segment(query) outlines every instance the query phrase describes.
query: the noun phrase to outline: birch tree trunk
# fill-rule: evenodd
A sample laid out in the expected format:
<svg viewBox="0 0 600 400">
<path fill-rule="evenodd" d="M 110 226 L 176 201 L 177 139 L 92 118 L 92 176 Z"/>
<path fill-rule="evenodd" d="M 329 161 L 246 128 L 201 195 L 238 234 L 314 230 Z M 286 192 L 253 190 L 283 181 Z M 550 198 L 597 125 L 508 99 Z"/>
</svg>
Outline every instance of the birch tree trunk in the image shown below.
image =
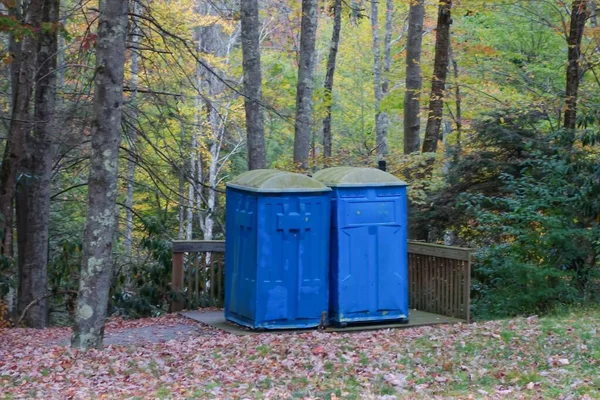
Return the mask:
<svg viewBox="0 0 600 400">
<path fill-rule="evenodd" d="M 383 100 L 386 96 L 389 90 L 389 76 L 391 68 L 391 47 L 393 24 L 393 0 L 386 0 L 386 19 L 384 40 L 383 44 L 384 48 L 383 67 L 382 84 L 381 95 Z M 384 139 L 385 145 L 385 154 L 387 154 L 387 141 L 389 125 L 390 122 L 388 113 L 385 111 L 380 111 L 380 124 L 381 134 Z"/>
<path fill-rule="evenodd" d="M 423 25 L 425 13 L 424 6 L 424 0 L 412 0 L 410 4 L 408 23 L 409 25 L 408 30 L 406 52 L 406 88 L 404 100 L 404 154 L 410 154 L 420 150 L 420 99 L 422 87 L 421 56 L 423 29 Z"/>
<path fill-rule="evenodd" d="M 208 93 L 208 99 L 205 104 L 208 120 L 209 132 L 204 132 L 204 144 L 208 149 L 207 170 L 202 180 L 207 187 L 205 198 L 205 207 L 200 227 L 203 233 L 203 240 L 212 240 L 214 233 L 214 214 L 217 194 L 216 189 L 218 178 L 221 146 L 222 146 L 225 133 L 226 111 L 227 107 L 222 106 L 225 87 L 222 81 L 216 74 L 222 75 L 223 71 L 213 68 L 214 74 L 200 67 L 199 75 Z M 228 34 L 220 23 L 216 23 L 200 29 L 199 42 L 199 50 L 219 59 L 224 59 L 225 64 L 229 62 L 227 58 L 238 33 Z M 214 8 L 222 4 L 215 3 L 200 12 L 206 15 L 219 15 Z M 197 163 L 197 172 L 202 174 L 202 163 Z M 207 262 L 211 259 L 207 256 Z"/>
<path fill-rule="evenodd" d="M 196 158 L 196 165 L 194 168 L 194 174 L 196 179 L 195 184 L 195 200 L 199 229 L 204 233 L 204 215 L 203 210 L 204 206 L 203 189 L 204 182 L 203 159 L 201 148 L 199 149 Z M 198 95 L 196 102 L 195 129 L 197 137 L 202 137 L 202 120 L 201 116 L 202 108 L 202 101 Z M 198 87 L 201 87 L 201 71 L 198 67 L 197 76 Z"/>
<path fill-rule="evenodd" d="M 195 194 L 196 178 L 195 180 L 196 162 L 196 155 L 198 144 L 197 130 L 193 129 L 191 144 L 190 149 L 188 188 L 188 199 L 186 219 L 186 240 L 192 240 L 193 236 L 193 227 Z"/>
<path fill-rule="evenodd" d="M 133 49 L 131 55 L 131 98 L 132 120 L 128 126 L 127 136 L 128 136 L 130 154 L 133 155 L 135 151 L 135 147 L 137 138 L 136 129 L 133 125 L 137 124 L 137 99 L 138 77 L 138 48 L 140 36 L 140 31 L 134 16 L 133 18 L 133 26 L 131 40 Z M 130 156 L 127 167 L 127 189 L 125 207 L 126 216 L 125 227 L 125 255 L 130 258 L 133 240 L 133 205 L 134 183 L 136 162 L 134 158 Z M 133 14 L 139 14 L 139 1 L 133 0 Z M 129 280 L 129 273 L 127 277 Z"/>
<path fill-rule="evenodd" d="M 564 114 L 564 127 L 569 133 L 570 137 L 573 137 L 573 132 L 576 127 L 576 119 L 577 109 L 578 91 L 580 80 L 580 70 L 581 44 L 587 16 L 586 10 L 587 4 L 587 0 L 573 0 L 568 41 L 568 62 L 566 74 L 565 113 Z"/>
<path fill-rule="evenodd" d="M 94 106 L 94 129 L 91 142 L 90 173 L 88 181 L 88 208 L 75 323 L 71 346 L 82 349 L 101 348 L 103 343 L 104 327 L 112 278 L 112 243 L 115 226 L 117 185 L 117 167 L 122 115 L 125 48 L 127 33 L 127 2 L 122 0 L 103 0 L 101 4 L 97 43 Z"/>
<path fill-rule="evenodd" d="M 295 133 L 294 142 L 294 161 L 300 168 L 305 169 L 307 168 L 309 154 L 311 142 L 311 127 L 313 103 L 312 97 L 314 84 L 313 83 L 313 75 L 315 60 L 315 51 L 317 27 L 318 22 L 317 17 L 318 0 L 302 0 L 302 10 L 301 27 L 300 46 L 296 103 Z"/>
<path fill-rule="evenodd" d="M 432 79 L 432 84 L 431 95 L 429 105 L 428 117 L 423 145 L 422 152 L 428 152 L 435 153 L 440 135 L 440 131 L 443 113 L 444 93 L 449 63 L 450 33 L 452 0 L 440 0 L 439 5 L 438 14 L 437 29 L 435 45 L 434 72 Z"/>
<path fill-rule="evenodd" d="M 12 57 L 12 61 L 9 67 L 10 74 L 11 102 L 11 113 L 14 112 L 15 98 L 19 81 L 19 75 L 21 60 L 21 51 L 22 41 L 18 39 L 14 33 L 11 33 L 9 37 L 9 44 L 8 48 L 9 52 Z M 21 0 L 18 0 L 14 6 L 8 8 L 8 15 L 18 21 L 22 21 L 22 4 Z"/>
<path fill-rule="evenodd" d="M 450 46 L 450 57 L 453 69 L 454 84 L 455 94 L 455 114 L 454 119 L 456 127 L 456 150 L 454 153 L 454 162 L 458 162 L 459 157 L 462 150 L 462 98 L 460 88 L 459 79 L 459 75 L 458 62 L 454 56 L 452 49 Z"/>
<path fill-rule="evenodd" d="M 51 30 L 41 34 L 39 43 L 37 59 L 37 81 L 35 93 L 34 120 L 33 130 L 26 133 L 24 157 L 21 167 L 23 178 L 17 187 L 17 219 L 19 280 L 18 301 L 18 314 L 20 315 L 30 303 L 37 299 L 43 298 L 47 291 L 48 240 L 50 208 L 50 195 L 49 190 L 53 156 L 53 139 L 56 133 L 55 114 L 56 97 L 57 31 Z M 47 298 L 39 301 L 28 310 L 24 320 L 27 326 L 38 328 L 46 328 L 48 319 L 48 303 Z M 59 0 L 46 0 L 43 7 L 43 23 L 58 24 L 59 14 Z"/>
<path fill-rule="evenodd" d="M 332 155 L 332 138 L 331 127 L 333 98 L 332 93 L 333 89 L 337 54 L 339 45 L 341 26 L 342 0 L 334 0 L 333 10 L 334 14 L 334 23 L 327 64 L 326 76 L 324 85 L 326 106 L 326 115 L 323 121 L 323 153 L 326 165 L 328 160 Z"/>
<path fill-rule="evenodd" d="M 588 0 L 588 4 L 590 17 L 589 16 L 590 22 L 590 26 L 594 29 L 598 28 L 598 15 L 597 2 L 594 0 Z M 594 51 L 597 53 L 600 53 L 600 37 L 596 36 L 594 38 L 596 44 Z"/>
<path fill-rule="evenodd" d="M 65 52 L 65 40 L 63 36 L 59 34 L 58 38 L 57 51 L 57 85 L 62 91 L 64 87 L 65 67 L 65 62 L 64 58 Z M 60 21 L 63 26 L 66 26 L 67 19 L 66 12 L 66 0 L 60 0 Z"/>
<path fill-rule="evenodd" d="M 260 52 L 260 32 L 258 6 L 258 0 L 243 0 L 241 4 L 241 35 L 243 62 L 244 83 L 247 139 L 248 165 L 249 170 L 265 168 L 266 164 L 265 136 L 264 131 L 264 115 L 261 107 L 262 99 L 262 78 Z"/>
<path fill-rule="evenodd" d="M 382 98 L 381 75 L 381 56 L 379 32 L 378 11 L 378 6 L 379 0 L 371 0 L 371 21 L 372 35 L 373 65 L 374 91 L 375 128 L 376 134 L 376 154 L 381 160 L 387 153 L 387 142 L 383 126 L 380 105 Z"/>
<path fill-rule="evenodd" d="M 31 128 L 30 104 L 36 71 L 36 61 L 38 50 L 38 33 L 40 29 L 42 19 L 44 0 L 31 0 L 28 6 L 25 20 L 25 24 L 30 26 L 34 33 L 23 35 L 21 43 L 18 78 L 13 90 L 13 105 L 11 126 L 6 141 L 5 149 L 0 169 L 0 217 L 0 233 L 3 237 L 0 250 L 3 255 L 12 256 L 13 201 L 15 194 L 17 175 L 24 152 L 24 146 L 26 134 Z"/>
<path fill-rule="evenodd" d="M 179 171 L 179 179 L 178 202 L 178 221 L 179 223 L 178 240 L 184 239 L 185 231 L 184 227 L 185 223 L 185 170 L 182 164 Z M 183 137 L 180 143 L 184 143 Z"/>
</svg>

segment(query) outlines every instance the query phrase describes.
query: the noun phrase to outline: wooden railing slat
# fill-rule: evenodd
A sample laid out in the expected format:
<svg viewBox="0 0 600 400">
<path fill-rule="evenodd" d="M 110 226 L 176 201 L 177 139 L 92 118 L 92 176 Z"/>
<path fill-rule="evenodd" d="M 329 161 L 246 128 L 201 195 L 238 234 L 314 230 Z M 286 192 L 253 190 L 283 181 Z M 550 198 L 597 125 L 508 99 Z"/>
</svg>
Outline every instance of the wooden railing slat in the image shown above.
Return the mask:
<svg viewBox="0 0 600 400">
<path fill-rule="evenodd" d="M 408 282 L 410 307 L 423 311 L 470 320 L 470 293 L 471 249 L 416 242 L 408 242 Z M 186 305 L 186 297 L 181 296 L 187 288 L 187 304 L 201 307 L 214 306 L 223 306 L 225 240 L 215 241 L 174 241 L 172 245 L 173 258 L 172 275 L 172 290 L 179 295 L 171 303 L 170 308 L 171 312 L 181 311 Z M 207 253 L 211 254 L 207 263 Z"/>
<path fill-rule="evenodd" d="M 172 253 L 182 253 L 186 252 L 195 253 L 203 253 L 208 252 L 225 253 L 225 241 L 221 240 L 216 240 L 212 241 L 172 241 Z"/>
<path fill-rule="evenodd" d="M 426 243 L 414 242 L 408 241 L 408 252 L 411 253 L 437 257 L 468 261 L 472 250 L 463 248 L 439 245 Z"/>
<path fill-rule="evenodd" d="M 194 253 L 194 268 L 195 272 L 194 289 L 195 287 L 194 294 L 194 301 L 197 306 L 199 304 L 200 292 L 200 279 L 199 274 L 200 262 L 199 257 L 200 259 L 201 255 L 202 254 Z"/>
<path fill-rule="evenodd" d="M 215 286 L 217 286 L 217 281 L 215 278 L 215 261 L 214 257 L 211 257 L 210 260 L 210 305 L 212 306 L 216 306 L 215 295 Z"/>
</svg>

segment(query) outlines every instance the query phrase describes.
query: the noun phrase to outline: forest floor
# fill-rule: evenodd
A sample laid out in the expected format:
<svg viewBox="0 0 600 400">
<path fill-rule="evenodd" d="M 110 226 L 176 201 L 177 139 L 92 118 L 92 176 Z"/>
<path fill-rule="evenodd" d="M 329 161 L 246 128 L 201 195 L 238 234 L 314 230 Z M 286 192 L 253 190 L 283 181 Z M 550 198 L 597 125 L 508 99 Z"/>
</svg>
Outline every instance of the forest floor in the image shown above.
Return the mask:
<svg viewBox="0 0 600 400">
<path fill-rule="evenodd" d="M 174 316 L 128 321 L 117 319 L 109 322 L 106 329 L 106 348 L 101 351 L 78 352 L 66 346 L 70 332 L 65 327 L 42 330 L 20 329 L 0 329 L 0 398 L 70 398 L 79 399 L 102 398 L 176 399 L 183 398 L 249 399 L 259 398 L 344 399 L 453 398 L 554 398 L 592 399 L 600 397 L 600 311 L 581 311 L 567 315 L 539 319 L 534 317 L 492 322 L 351 333 L 326 333 L 315 331 L 297 334 L 264 334 L 236 336 Z"/>
</svg>

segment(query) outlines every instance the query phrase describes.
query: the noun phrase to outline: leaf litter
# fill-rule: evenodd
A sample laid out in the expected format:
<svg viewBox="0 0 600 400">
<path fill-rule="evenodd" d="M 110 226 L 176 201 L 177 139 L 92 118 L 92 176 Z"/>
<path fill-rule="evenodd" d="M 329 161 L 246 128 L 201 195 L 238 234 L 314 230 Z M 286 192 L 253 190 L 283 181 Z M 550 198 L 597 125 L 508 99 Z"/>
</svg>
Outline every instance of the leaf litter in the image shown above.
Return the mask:
<svg viewBox="0 0 600 400">
<path fill-rule="evenodd" d="M 525 318 L 503 321 L 350 333 L 331 333 L 311 331 L 294 334 L 264 334 L 237 336 L 173 315 L 133 321 L 114 319 L 106 324 L 107 339 L 116 335 L 131 337 L 130 332 L 141 329 L 169 331 L 185 328 L 194 330 L 193 334 L 142 337 L 109 344 L 104 349 L 82 352 L 66 347 L 70 331 L 64 328 L 34 329 L 0 329 L 0 398 L 90 399 L 148 398 L 281 399 L 331 399 L 468 398 L 600 398 L 600 361 L 599 312 L 578 319 L 554 318 Z"/>
</svg>

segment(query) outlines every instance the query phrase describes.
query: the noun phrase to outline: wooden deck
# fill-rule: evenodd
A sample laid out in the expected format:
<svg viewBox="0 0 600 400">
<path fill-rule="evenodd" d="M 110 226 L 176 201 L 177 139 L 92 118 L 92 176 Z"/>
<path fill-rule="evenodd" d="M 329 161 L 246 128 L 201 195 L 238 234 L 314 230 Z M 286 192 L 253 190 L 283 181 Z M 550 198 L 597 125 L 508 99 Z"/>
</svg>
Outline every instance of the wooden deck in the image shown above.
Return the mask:
<svg viewBox="0 0 600 400">
<path fill-rule="evenodd" d="M 466 323 L 466 320 L 426 312 L 417 310 L 410 310 L 410 316 L 409 323 L 405 324 L 392 323 L 374 324 L 361 324 L 353 325 L 343 328 L 328 327 L 325 331 L 330 332 L 349 332 L 401 328 L 412 328 L 416 327 L 443 324 Z M 223 311 L 211 311 L 205 312 L 201 310 L 187 311 L 179 313 L 183 316 L 204 324 L 215 327 L 229 333 L 240 336 L 263 333 L 293 333 L 309 331 L 311 329 L 279 330 L 269 330 L 260 332 L 254 331 L 230 322 L 225 319 Z"/>
</svg>

